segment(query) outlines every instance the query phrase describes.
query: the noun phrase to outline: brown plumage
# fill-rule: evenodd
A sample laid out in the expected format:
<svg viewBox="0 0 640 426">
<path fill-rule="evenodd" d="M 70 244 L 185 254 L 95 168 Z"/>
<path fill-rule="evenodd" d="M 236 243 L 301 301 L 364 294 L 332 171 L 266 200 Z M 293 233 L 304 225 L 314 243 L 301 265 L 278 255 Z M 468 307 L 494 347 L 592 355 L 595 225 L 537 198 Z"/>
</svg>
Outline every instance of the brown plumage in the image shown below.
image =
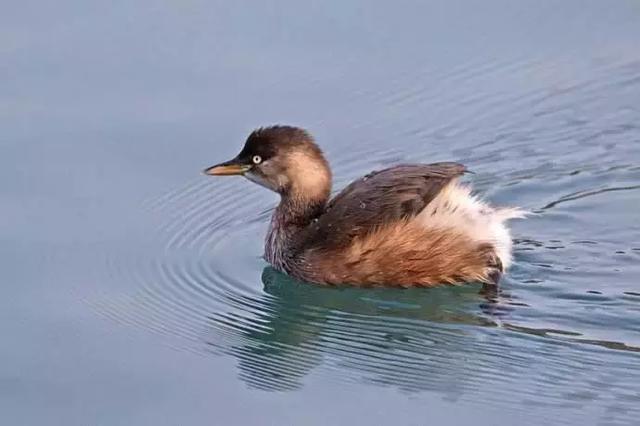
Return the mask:
<svg viewBox="0 0 640 426">
<path fill-rule="evenodd" d="M 495 209 L 470 195 L 470 190 L 457 181 L 466 171 L 466 167 L 456 163 L 402 165 L 371 173 L 351 183 L 330 201 L 331 173 L 327 162 L 309 134 L 302 129 L 285 126 L 274 126 L 252 132 L 237 158 L 205 170 L 208 175 L 240 174 L 280 194 L 281 200 L 273 215 L 265 245 L 265 258 L 278 269 L 304 281 L 327 284 L 418 286 L 472 282 L 496 283 L 504 267 L 509 264 L 511 243 L 508 231 L 503 222 L 510 218 L 522 216 L 522 212 L 514 209 Z"/>
</svg>

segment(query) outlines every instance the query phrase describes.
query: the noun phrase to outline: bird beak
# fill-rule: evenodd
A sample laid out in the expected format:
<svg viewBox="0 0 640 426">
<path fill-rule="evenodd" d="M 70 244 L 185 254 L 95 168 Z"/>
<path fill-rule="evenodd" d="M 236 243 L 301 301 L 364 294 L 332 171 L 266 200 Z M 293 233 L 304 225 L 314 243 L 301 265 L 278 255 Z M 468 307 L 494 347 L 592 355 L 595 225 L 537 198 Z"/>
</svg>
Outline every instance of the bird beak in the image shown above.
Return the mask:
<svg viewBox="0 0 640 426">
<path fill-rule="evenodd" d="M 204 170 L 203 173 L 207 175 L 219 176 L 228 175 L 241 175 L 245 173 L 250 170 L 252 166 L 239 163 L 236 159 L 234 159 L 229 161 L 212 166 Z"/>
</svg>

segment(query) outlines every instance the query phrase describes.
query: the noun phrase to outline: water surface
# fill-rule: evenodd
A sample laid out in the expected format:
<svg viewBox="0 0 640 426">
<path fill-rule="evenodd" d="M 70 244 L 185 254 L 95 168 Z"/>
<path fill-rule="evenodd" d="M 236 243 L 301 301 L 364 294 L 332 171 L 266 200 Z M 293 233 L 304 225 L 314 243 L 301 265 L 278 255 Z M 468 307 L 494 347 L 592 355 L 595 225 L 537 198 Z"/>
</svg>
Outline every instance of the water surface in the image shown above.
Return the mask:
<svg viewBox="0 0 640 426">
<path fill-rule="evenodd" d="M 636 2 L 566 1 L 561 3 L 445 1 L 381 3 L 350 1 L 306 4 L 290 1 L 246 5 L 218 2 L 117 2 L 101 5 L 68 2 L 7 4 L 0 20 L 0 203 L 0 249 L 5 295 L 1 298 L 0 415 L 3 424 L 425 424 L 638 424 L 640 405 L 640 9 Z M 213 179 L 198 175 L 201 168 L 235 155 L 251 128 L 277 122 L 306 126 L 315 134 L 333 166 L 337 189 L 370 170 L 402 162 L 461 161 L 476 173 L 467 179 L 495 204 L 520 206 L 533 212 L 527 220 L 514 221 L 515 263 L 496 293 L 474 286 L 420 290 L 325 288 L 299 283 L 271 269 L 261 258 L 263 237 L 276 196 L 241 179 Z"/>
</svg>

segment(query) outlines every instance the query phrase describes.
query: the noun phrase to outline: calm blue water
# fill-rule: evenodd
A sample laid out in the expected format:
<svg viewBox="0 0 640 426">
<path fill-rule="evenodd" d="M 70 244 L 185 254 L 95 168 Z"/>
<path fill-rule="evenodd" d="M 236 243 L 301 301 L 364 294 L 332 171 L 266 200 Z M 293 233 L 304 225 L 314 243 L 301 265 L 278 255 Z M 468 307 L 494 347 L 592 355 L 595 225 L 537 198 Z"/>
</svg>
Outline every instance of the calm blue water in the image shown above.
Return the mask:
<svg viewBox="0 0 640 426">
<path fill-rule="evenodd" d="M 640 3 L 633 1 L 538 1 L 316 2 L 118 1 L 101 4 L 66 0 L 55 2 L 11 2 L 3 5 L 0 25 L 0 258 L 4 294 L 0 301 L 0 423 L 10 425 L 375 424 L 538 425 L 542 424 L 631 425 L 640 423 Z M 274 195 L 241 179 L 212 179 L 199 175 L 202 168 L 237 153 L 250 129 L 279 121 L 311 129 L 332 163 L 338 188 L 370 170 L 401 162 L 462 161 L 477 173 L 469 179 L 492 203 L 521 206 L 535 213 L 527 220 L 513 222 L 516 261 L 498 294 L 485 294 L 478 285 L 427 290 L 328 289 L 295 282 L 269 268 L 260 257 Z"/>
</svg>

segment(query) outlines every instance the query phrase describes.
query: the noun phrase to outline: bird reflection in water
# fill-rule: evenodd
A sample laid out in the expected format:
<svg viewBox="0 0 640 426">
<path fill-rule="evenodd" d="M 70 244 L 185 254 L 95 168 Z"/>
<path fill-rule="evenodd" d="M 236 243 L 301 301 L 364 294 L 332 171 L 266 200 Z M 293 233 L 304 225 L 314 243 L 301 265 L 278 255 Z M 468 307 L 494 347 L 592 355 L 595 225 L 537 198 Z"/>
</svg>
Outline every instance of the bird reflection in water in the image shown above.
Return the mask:
<svg viewBox="0 0 640 426">
<path fill-rule="evenodd" d="M 425 289 L 356 288 L 318 286 L 299 282 L 267 266 L 262 273 L 263 297 L 245 300 L 246 311 L 211 315 L 209 343 L 214 346 L 220 345 L 215 330 L 224 329 L 224 334 L 233 336 L 222 349 L 233 354 L 238 360 L 239 375 L 249 386 L 267 390 L 291 390 L 302 386 L 304 377 L 318 366 L 337 371 L 340 378 L 396 387 L 406 391 L 438 390 L 454 400 L 486 370 L 493 368 L 493 350 L 479 333 L 470 331 L 470 326 L 481 326 L 488 330 L 497 325 L 498 317 L 509 313 L 501 304 L 504 297 L 497 288 L 474 285 Z"/>
</svg>

